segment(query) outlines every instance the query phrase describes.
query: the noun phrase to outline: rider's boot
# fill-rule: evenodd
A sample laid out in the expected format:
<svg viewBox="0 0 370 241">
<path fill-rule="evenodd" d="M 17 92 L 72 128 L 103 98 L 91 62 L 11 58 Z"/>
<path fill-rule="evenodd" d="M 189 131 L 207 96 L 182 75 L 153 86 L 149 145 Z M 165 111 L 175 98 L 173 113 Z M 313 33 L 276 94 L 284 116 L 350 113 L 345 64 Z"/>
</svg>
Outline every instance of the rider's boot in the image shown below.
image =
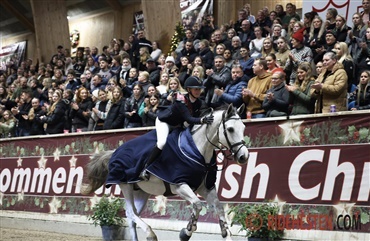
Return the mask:
<svg viewBox="0 0 370 241">
<path fill-rule="evenodd" d="M 144 180 L 147 181 L 149 180 L 150 175 L 147 171 L 146 168 L 154 162 L 160 155 L 162 151 L 162 150 L 155 146 L 151 153 L 151 154 L 143 170 L 140 174 L 139 177 Z"/>
</svg>

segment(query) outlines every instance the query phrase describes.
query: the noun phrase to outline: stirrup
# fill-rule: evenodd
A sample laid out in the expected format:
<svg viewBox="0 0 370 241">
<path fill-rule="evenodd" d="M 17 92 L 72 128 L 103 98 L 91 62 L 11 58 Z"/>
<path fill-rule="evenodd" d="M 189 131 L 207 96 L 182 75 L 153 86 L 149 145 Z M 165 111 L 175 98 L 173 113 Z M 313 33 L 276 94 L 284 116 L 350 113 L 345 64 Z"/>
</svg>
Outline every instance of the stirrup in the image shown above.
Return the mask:
<svg viewBox="0 0 370 241">
<path fill-rule="evenodd" d="M 143 181 L 149 181 L 150 177 L 150 175 L 147 171 L 146 169 L 142 171 L 139 176 Z"/>
</svg>

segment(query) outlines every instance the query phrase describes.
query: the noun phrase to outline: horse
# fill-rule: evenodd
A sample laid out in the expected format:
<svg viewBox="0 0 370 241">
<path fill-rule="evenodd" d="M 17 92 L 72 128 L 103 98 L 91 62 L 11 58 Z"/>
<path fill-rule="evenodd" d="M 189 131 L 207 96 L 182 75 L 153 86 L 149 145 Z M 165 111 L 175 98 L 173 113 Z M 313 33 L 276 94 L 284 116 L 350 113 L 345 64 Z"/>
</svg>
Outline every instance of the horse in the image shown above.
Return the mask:
<svg viewBox="0 0 370 241">
<path fill-rule="evenodd" d="M 127 221 L 131 237 L 133 241 L 138 241 L 136 229 L 137 224 L 146 234 L 147 241 L 156 241 L 157 237 L 150 226 L 143 221 L 139 216 L 146 205 L 147 201 L 151 195 L 164 195 L 169 186 L 172 194 L 180 196 L 183 199 L 190 202 L 193 206 L 191 217 L 186 227 L 181 230 L 179 235 L 180 239 L 186 241 L 190 239 L 193 232 L 196 231 L 199 214 L 202 208 L 201 200 L 195 195 L 198 194 L 204 198 L 208 204 L 214 206 L 214 212 L 218 215 L 222 238 L 225 238 L 232 235 L 228 227 L 223 207 L 218 198 L 216 188 L 208 189 L 204 181 L 194 190 L 186 183 L 166 183 L 161 179 L 154 175 L 150 175 L 149 181 L 139 181 L 135 183 L 130 183 L 120 182 L 119 185 L 123 193 L 126 203 L 126 211 Z M 218 149 L 224 152 L 226 148 L 231 154 L 226 158 L 231 158 L 239 164 L 243 165 L 247 163 L 249 156 L 249 152 L 244 140 L 244 131 L 245 127 L 240 117 L 244 109 L 244 104 L 237 110 L 230 104 L 226 109 L 213 111 L 214 121 L 212 124 L 208 124 L 194 125 L 191 132 L 192 137 L 196 146 L 203 157 L 205 162 L 209 164 L 214 156 L 214 150 Z M 109 172 L 108 163 L 112 156 L 114 151 L 106 151 L 94 155 L 87 166 L 86 177 L 88 181 L 83 184 L 82 192 L 85 194 L 91 194 L 105 183 Z"/>
</svg>

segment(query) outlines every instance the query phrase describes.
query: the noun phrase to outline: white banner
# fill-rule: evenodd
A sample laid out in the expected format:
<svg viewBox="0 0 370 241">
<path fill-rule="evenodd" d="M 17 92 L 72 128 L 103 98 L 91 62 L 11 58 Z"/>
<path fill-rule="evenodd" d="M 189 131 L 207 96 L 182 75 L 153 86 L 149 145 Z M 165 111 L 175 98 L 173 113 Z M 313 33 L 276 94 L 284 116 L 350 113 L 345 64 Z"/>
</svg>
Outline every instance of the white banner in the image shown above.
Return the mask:
<svg viewBox="0 0 370 241">
<path fill-rule="evenodd" d="M 212 15 L 213 13 L 213 0 L 181 0 L 180 3 L 181 15 L 183 26 L 187 28 L 190 28 L 196 23 L 200 24 L 202 19 L 204 15 Z"/>
<path fill-rule="evenodd" d="M 14 65 L 19 66 L 20 62 L 24 60 L 26 51 L 26 41 L 24 41 L 18 43 L 2 47 L 0 50 L 0 69 L 2 70 L 6 70 L 6 66 L 10 66 L 14 64 Z"/>
<path fill-rule="evenodd" d="M 348 26 L 352 26 L 352 15 L 357 12 L 361 12 L 363 10 L 362 7 L 362 0 L 306 0 L 304 1 L 303 2 L 303 7 L 302 12 L 303 14 L 307 12 L 314 11 L 316 11 L 322 19 L 326 20 L 326 13 L 328 8 L 333 8 L 337 9 L 338 13 L 339 14 L 343 16 L 347 19 L 347 24 Z"/>
</svg>

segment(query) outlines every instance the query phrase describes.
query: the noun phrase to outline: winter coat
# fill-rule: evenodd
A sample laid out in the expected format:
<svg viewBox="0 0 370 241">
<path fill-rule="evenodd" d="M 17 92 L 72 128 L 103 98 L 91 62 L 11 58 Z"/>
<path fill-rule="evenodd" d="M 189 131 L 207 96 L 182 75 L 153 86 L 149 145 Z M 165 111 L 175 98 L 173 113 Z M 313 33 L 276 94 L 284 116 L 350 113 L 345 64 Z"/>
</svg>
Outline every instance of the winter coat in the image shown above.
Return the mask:
<svg viewBox="0 0 370 241">
<path fill-rule="evenodd" d="M 42 122 L 47 124 L 46 131 L 47 134 L 54 134 L 63 133 L 64 127 L 64 121 L 60 121 L 65 119 L 65 113 L 68 107 L 69 101 L 67 105 L 64 99 L 61 99 L 57 104 L 53 112 L 48 115 L 43 119 L 42 118 Z"/>
<path fill-rule="evenodd" d="M 72 108 L 70 114 L 70 118 L 72 118 L 72 125 L 73 125 L 75 129 L 81 129 L 85 128 L 86 129 L 88 128 L 89 116 L 85 116 L 84 117 L 83 112 L 91 112 L 93 105 L 91 98 L 87 98 L 87 99 L 78 104 L 79 108 L 80 109 L 76 110 Z"/>
<path fill-rule="evenodd" d="M 247 85 L 248 76 L 244 75 L 241 77 L 234 81 L 232 80 L 226 87 L 223 94 L 220 96 L 219 101 L 227 104 L 231 104 L 232 103 L 234 107 L 238 108 L 239 107 L 243 104 L 242 91 Z"/>
<path fill-rule="evenodd" d="M 328 74 L 326 78 L 324 77 L 327 73 L 327 69 L 324 69 L 318 77 L 316 81 L 323 84 L 322 88 L 319 92 L 315 91 L 314 94 L 317 95 L 317 100 L 315 108 L 315 113 L 329 113 L 331 104 L 336 106 L 336 111 L 347 111 L 347 80 L 348 78 L 346 72 L 343 67 L 343 65 L 337 62 L 334 66 L 332 72 Z"/>
<path fill-rule="evenodd" d="M 144 127 L 149 126 L 155 126 L 155 121 L 157 117 L 158 109 L 155 110 L 157 111 L 153 111 L 153 109 L 151 109 L 146 113 L 144 112 L 142 117 L 143 123 L 143 125 Z"/>
<path fill-rule="evenodd" d="M 206 70 L 207 69 L 211 69 L 213 65 L 214 60 L 214 56 L 212 52 L 209 48 L 204 48 L 204 49 L 199 51 L 199 55 L 202 60 L 203 64 Z"/>
<path fill-rule="evenodd" d="M 42 116 L 46 115 L 45 111 L 40 107 L 38 107 L 38 108 L 34 110 L 34 116 L 33 120 L 30 120 L 31 124 L 30 135 L 43 135 L 45 134 L 44 125 L 43 121 L 40 118 L 40 116 Z"/>
<path fill-rule="evenodd" d="M 215 103 L 219 100 L 218 99 L 217 95 L 214 95 L 214 92 L 215 88 L 225 88 L 227 85 L 231 80 L 231 73 L 229 68 L 225 66 L 219 71 L 215 70 L 213 71 L 215 72 L 206 79 L 204 81 L 203 85 L 206 87 L 205 92 L 205 102 L 210 106 L 211 103 Z"/>
<path fill-rule="evenodd" d="M 285 87 L 285 82 L 281 82 L 278 86 L 274 86 L 266 92 L 271 93 L 275 96 L 274 97 L 270 102 L 267 97 L 268 96 L 265 97 L 263 102 L 262 107 L 266 112 L 266 116 L 269 117 L 284 116 L 288 115 L 289 99 L 289 92 Z"/>
<path fill-rule="evenodd" d="M 105 120 L 104 123 L 103 129 L 105 130 L 110 129 L 118 129 L 123 128 L 124 124 L 125 116 L 124 114 L 125 110 L 125 99 L 121 98 L 117 103 L 114 103 L 112 104 Z"/>
<path fill-rule="evenodd" d="M 315 95 L 312 95 L 313 89 L 311 89 L 311 85 L 315 82 L 312 79 L 307 85 L 306 89 L 303 91 L 298 88 L 290 93 L 290 99 L 293 106 L 291 113 L 291 115 L 309 114 L 313 114 L 314 112 L 315 107 L 316 97 Z"/>
<path fill-rule="evenodd" d="M 357 96 L 356 101 L 355 107 L 357 110 L 361 110 L 370 109 L 370 84 L 369 84 L 365 86 L 364 90 L 358 89 L 357 88 L 356 95 Z M 365 96 L 364 94 L 365 92 Z"/>
<path fill-rule="evenodd" d="M 124 126 L 127 127 L 129 123 L 140 123 L 138 124 L 142 125 L 142 120 L 140 116 L 138 114 L 139 108 L 144 100 L 144 93 L 137 99 L 135 99 L 133 94 L 130 98 L 126 99 L 124 111 L 125 115 L 125 122 Z M 136 110 L 136 113 L 131 116 L 127 113 L 134 111 L 132 110 Z"/>
</svg>

